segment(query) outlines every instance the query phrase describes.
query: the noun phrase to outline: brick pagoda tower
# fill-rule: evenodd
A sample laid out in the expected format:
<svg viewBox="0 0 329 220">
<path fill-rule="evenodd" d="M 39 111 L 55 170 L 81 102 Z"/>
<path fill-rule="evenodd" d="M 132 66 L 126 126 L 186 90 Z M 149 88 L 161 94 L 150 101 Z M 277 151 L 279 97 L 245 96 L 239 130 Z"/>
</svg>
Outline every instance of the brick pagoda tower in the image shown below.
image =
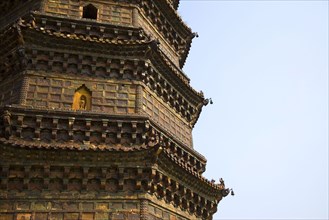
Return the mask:
<svg viewBox="0 0 329 220">
<path fill-rule="evenodd" d="M 208 103 L 201 93 L 191 88 L 188 78 L 182 71 L 194 34 L 182 21 L 176 12 L 180 0 L 1 0 L 0 5 L 0 92 L 0 220 L 24 220 L 93 220 L 122 219 L 161 220 L 212 219 L 220 200 L 229 193 L 223 182 L 215 183 L 204 178 L 201 174 L 205 171 L 206 159 L 192 148 L 192 129 L 200 114 L 202 107 Z"/>
</svg>

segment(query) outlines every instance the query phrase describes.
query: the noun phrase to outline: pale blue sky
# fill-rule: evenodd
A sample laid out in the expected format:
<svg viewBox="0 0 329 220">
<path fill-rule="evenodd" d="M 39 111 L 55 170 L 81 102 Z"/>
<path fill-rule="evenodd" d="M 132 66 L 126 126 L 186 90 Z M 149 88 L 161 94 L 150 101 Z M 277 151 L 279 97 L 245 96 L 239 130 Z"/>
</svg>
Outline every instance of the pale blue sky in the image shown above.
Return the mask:
<svg viewBox="0 0 329 220">
<path fill-rule="evenodd" d="M 200 37 L 193 40 L 192 46 L 184 71 L 191 79 L 192 86 L 198 90 L 203 90 L 205 96 L 213 98 L 214 104 L 204 107 L 200 118 L 194 129 L 194 147 L 208 159 L 206 177 L 217 179 L 223 177 L 227 186 L 234 189 L 236 196 L 224 198 L 219 205 L 215 219 L 328 219 L 328 1 L 221 1 L 181 0 L 179 12 L 183 19 Z"/>
</svg>

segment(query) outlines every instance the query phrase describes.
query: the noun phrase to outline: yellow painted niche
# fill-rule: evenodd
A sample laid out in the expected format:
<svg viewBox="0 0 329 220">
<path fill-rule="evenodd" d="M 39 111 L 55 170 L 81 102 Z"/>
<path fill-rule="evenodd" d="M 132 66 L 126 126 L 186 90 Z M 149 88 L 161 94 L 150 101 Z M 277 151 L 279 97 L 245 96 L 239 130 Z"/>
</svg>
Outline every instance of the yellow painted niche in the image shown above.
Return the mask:
<svg viewBox="0 0 329 220">
<path fill-rule="evenodd" d="M 77 110 L 91 110 L 91 91 L 84 85 L 80 86 L 75 92 L 72 107 L 72 109 Z"/>
</svg>

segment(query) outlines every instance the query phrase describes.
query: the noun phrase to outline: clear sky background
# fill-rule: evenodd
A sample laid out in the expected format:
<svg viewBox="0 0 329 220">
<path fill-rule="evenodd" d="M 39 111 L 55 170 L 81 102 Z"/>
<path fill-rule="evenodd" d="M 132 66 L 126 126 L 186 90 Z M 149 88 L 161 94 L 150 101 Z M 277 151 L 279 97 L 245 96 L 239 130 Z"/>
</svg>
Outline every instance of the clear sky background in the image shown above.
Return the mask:
<svg viewBox="0 0 329 220">
<path fill-rule="evenodd" d="M 204 175 L 209 179 L 223 178 L 227 187 L 233 188 L 236 195 L 226 197 L 220 203 L 214 219 L 328 219 L 328 1 L 224 1 L 180 0 L 179 12 L 183 19 L 200 37 L 194 39 L 184 71 L 191 79 L 191 85 L 213 99 L 214 104 L 204 107 L 199 120 L 194 129 L 194 147 L 207 158 L 207 170 Z"/>
</svg>

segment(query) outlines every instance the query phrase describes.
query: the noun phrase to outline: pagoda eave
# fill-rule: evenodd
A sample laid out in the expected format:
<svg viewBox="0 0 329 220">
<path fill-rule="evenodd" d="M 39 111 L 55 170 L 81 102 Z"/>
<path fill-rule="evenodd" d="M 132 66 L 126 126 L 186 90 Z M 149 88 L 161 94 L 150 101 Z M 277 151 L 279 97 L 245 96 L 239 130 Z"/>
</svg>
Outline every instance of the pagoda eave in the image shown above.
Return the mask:
<svg viewBox="0 0 329 220">
<path fill-rule="evenodd" d="M 0 136 L 6 137 L 13 145 L 17 140 L 31 147 L 85 150 L 91 149 L 98 150 L 114 150 L 111 146 L 119 146 L 125 149 L 132 150 L 131 146 L 139 146 L 143 149 L 145 145 L 158 144 L 160 143 L 168 149 L 164 152 L 170 153 L 172 158 L 177 160 L 183 154 L 185 159 L 180 159 L 186 166 L 190 167 L 193 172 L 200 174 L 205 171 L 206 159 L 202 155 L 194 150 L 190 146 L 173 136 L 169 131 L 159 127 L 158 123 L 145 114 L 130 114 L 126 115 L 118 114 L 109 115 L 100 111 L 79 111 L 59 109 L 51 109 L 43 107 L 32 107 L 26 106 L 12 105 L 0 108 L 0 112 L 3 116 L 1 129 L 2 135 Z M 60 112 L 61 118 L 55 116 Z M 5 124 L 4 120 L 8 120 L 9 124 Z"/>
<path fill-rule="evenodd" d="M 191 219 L 202 216 L 203 219 L 208 219 L 217 209 L 217 205 L 224 195 L 224 185 L 215 184 L 198 175 L 190 172 L 167 154 L 159 152 L 159 146 L 130 147 L 130 149 L 117 147 L 105 151 L 91 147 L 83 149 L 74 148 L 60 149 L 48 147 L 34 143 L 32 145 L 26 144 L 31 141 L 8 140 L 1 138 L 0 142 L 1 160 L 0 165 L 5 165 L 13 155 L 13 152 L 26 162 L 22 164 L 17 164 L 8 168 L 9 176 L 2 182 L 8 182 L 8 185 L 1 185 L 1 189 L 9 187 L 7 191 L 0 194 L 10 200 L 18 201 L 27 196 L 31 199 L 38 199 L 38 201 L 50 201 L 51 204 L 57 200 L 63 201 L 71 199 L 73 195 L 69 191 L 74 192 L 75 201 L 93 200 L 93 199 L 111 201 L 125 198 L 128 194 L 130 199 L 146 199 L 150 196 L 154 196 L 170 209 L 179 207 L 183 211 L 188 211 Z M 17 181 L 27 182 L 25 187 L 30 190 L 23 194 L 17 193 L 24 189 L 15 188 Z M 40 183 L 36 182 L 40 176 L 44 176 L 46 171 L 50 181 Z M 21 166 L 29 175 L 14 170 Z M 48 163 L 41 165 L 34 165 L 47 158 Z M 69 161 L 74 161 L 84 165 L 74 165 Z M 85 165 L 87 161 L 93 162 L 89 167 Z M 53 185 L 54 181 L 60 181 L 57 185 Z M 58 193 L 48 193 L 49 189 Z M 139 197 L 143 192 L 146 197 Z M 140 209 L 135 211 L 140 215 Z M 64 181 L 58 180 L 61 176 Z M 72 181 L 79 183 L 74 185 Z M 70 170 L 78 170 L 73 172 Z"/>
</svg>

